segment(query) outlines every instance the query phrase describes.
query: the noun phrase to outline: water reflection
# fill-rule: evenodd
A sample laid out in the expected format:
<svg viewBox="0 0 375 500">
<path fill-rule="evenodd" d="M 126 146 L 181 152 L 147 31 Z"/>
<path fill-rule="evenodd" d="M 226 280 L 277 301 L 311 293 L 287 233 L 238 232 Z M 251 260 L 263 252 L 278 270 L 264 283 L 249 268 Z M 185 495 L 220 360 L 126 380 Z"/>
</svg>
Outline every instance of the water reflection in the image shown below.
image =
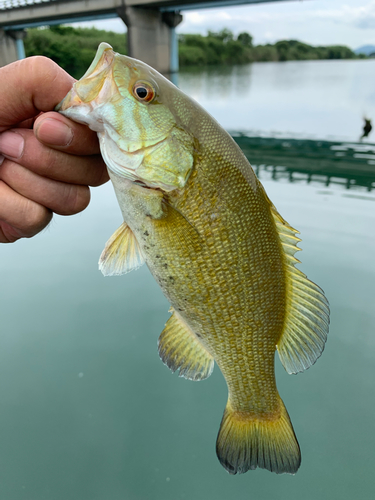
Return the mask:
<svg viewBox="0 0 375 500">
<path fill-rule="evenodd" d="M 368 191 L 375 189 L 375 144 L 354 143 L 289 139 L 283 139 L 252 137 L 248 137 L 241 134 L 234 134 L 234 138 L 251 162 L 256 173 L 260 179 L 269 178 L 276 180 L 281 180 L 285 179 L 291 182 L 319 183 L 327 187 L 334 185 L 342 186 L 347 189 L 364 189 Z"/>
<path fill-rule="evenodd" d="M 182 89 L 187 91 L 187 93 L 199 102 L 202 95 L 211 100 L 214 99 L 217 103 L 226 102 L 233 94 L 242 97 L 248 96 L 251 89 L 251 83 L 253 65 L 233 66 L 218 66 L 208 67 L 203 70 L 200 68 L 192 68 L 180 73 L 180 78 L 179 80 L 182 84 Z"/>
<path fill-rule="evenodd" d="M 267 137 L 288 137 L 344 141 L 358 141 L 362 134 L 364 117 L 374 120 L 375 114 L 375 88 L 373 84 L 375 65 L 375 59 L 362 60 L 299 61 L 256 63 L 242 66 L 183 69 L 179 74 L 179 85 L 181 89 L 194 98 L 226 129 L 246 131 L 250 136 L 263 135 Z"/>
</svg>

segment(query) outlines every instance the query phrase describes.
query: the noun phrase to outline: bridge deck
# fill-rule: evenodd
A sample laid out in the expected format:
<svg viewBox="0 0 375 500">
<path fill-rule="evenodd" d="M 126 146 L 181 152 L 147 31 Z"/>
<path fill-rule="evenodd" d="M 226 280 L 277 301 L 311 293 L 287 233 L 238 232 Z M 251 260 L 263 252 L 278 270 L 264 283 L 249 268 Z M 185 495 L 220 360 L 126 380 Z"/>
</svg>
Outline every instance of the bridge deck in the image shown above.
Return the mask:
<svg viewBox="0 0 375 500">
<path fill-rule="evenodd" d="M 128 27 L 128 41 L 129 55 L 153 65 L 156 69 L 163 73 L 172 73 L 178 70 L 178 60 L 177 37 L 174 29 L 182 20 L 179 10 L 215 7 L 219 7 L 280 1 L 286 0 L 125 0 L 55 0 L 0 0 L 0 67 L 24 56 L 22 40 L 25 28 L 47 25 L 62 24 L 103 19 L 119 16 Z"/>
<path fill-rule="evenodd" d="M 26 27 L 61 22 L 71 22 L 83 20 L 116 17 L 118 9 L 122 8 L 124 4 L 122 0 L 80 0 L 0 0 L 0 27 L 4 29 L 18 29 Z M 156 9 L 163 11 L 173 11 L 230 6 L 280 1 L 286 0 L 126 0 L 126 6 Z"/>
</svg>

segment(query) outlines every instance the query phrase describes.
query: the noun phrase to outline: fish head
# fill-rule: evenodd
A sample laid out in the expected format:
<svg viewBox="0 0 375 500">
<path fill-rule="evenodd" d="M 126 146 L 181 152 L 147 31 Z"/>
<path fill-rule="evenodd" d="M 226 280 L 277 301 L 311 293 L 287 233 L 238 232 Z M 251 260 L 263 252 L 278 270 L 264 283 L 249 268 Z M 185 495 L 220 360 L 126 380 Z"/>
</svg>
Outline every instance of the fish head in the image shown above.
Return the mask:
<svg viewBox="0 0 375 500">
<path fill-rule="evenodd" d="M 59 112 L 75 121 L 85 124 L 98 133 L 101 151 L 110 173 L 152 188 L 158 188 L 168 191 L 184 187 L 186 183 L 193 166 L 194 137 L 181 125 L 180 114 L 175 104 L 181 92 L 172 83 L 146 64 L 132 58 L 115 53 L 110 45 L 101 42 L 92 64 L 80 80 L 75 82 L 72 89 L 56 108 Z"/>
</svg>

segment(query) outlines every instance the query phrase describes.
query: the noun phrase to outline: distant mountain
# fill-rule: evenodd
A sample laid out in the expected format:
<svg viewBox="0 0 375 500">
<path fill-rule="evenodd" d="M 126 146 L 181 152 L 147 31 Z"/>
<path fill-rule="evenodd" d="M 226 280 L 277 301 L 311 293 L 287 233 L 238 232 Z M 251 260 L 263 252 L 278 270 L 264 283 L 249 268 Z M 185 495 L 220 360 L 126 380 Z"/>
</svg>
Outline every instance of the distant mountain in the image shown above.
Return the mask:
<svg viewBox="0 0 375 500">
<path fill-rule="evenodd" d="M 369 55 L 375 53 L 375 45 L 364 45 L 354 50 L 354 53 L 358 55 L 359 54 L 364 54 L 368 56 Z"/>
</svg>

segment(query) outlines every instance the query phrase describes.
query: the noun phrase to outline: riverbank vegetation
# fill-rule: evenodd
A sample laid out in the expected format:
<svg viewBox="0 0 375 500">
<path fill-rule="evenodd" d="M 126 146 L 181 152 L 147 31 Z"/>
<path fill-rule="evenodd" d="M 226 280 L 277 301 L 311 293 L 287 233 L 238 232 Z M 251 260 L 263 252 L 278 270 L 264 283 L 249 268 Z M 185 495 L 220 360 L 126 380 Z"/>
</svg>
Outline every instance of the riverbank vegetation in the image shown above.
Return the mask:
<svg viewBox="0 0 375 500">
<path fill-rule="evenodd" d="M 296 40 L 285 40 L 279 41 L 274 44 L 258 45 L 253 45 L 253 40 L 251 35 L 245 32 L 235 37 L 231 31 L 225 29 L 217 33 L 209 32 L 206 36 L 191 34 L 179 35 L 179 54 L 181 66 L 188 65 L 233 64 L 239 64 L 252 62 L 275 61 L 331 59 L 353 59 L 358 57 L 349 47 L 339 45 L 315 47 Z"/>
<path fill-rule="evenodd" d="M 116 52 L 127 54 L 126 34 L 121 34 L 94 28 L 78 28 L 57 25 L 49 27 L 37 28 L 28 29 L 26 37 L 24 41 L 26 56 L 43 55 L 50 58 L 66 70 L 70 74 L 76 78 L 80 78 L 85 72 L 90 65 L 95 56 L 99 44 L 104 41 L 110 44 Z"/>
<path fill-rule="evenodd" d="M 179 34 L 179 54 L 180 66 L 202 66 L 222 64 L 242 64 L 252 62 L 273 61 L 336 59 L 352 59 L 365 56 L 358 56 L 348 47 L 339 45 L 331 46 L 312 46 L 296 40 L 283 40 L 274 44 L 254 45 L 252 36 L 244 31 L 236 36 L 226 28 L 218 32 L 209 31 L 206 36 L 197 34 Z M 52 26 L 48 27 L 29 29 L 24 42 L 27 56 L 36 55 L 44 55 L 54 60 L 68 72 L 78 79 L 86 71 L 93 59 L 100 42 L 105 41 L 112 45 L 115 51 L 126 54 L 127 50 L 126 35 L 92 28 L 77 28 L 66 26 Z"/>
</svg>

